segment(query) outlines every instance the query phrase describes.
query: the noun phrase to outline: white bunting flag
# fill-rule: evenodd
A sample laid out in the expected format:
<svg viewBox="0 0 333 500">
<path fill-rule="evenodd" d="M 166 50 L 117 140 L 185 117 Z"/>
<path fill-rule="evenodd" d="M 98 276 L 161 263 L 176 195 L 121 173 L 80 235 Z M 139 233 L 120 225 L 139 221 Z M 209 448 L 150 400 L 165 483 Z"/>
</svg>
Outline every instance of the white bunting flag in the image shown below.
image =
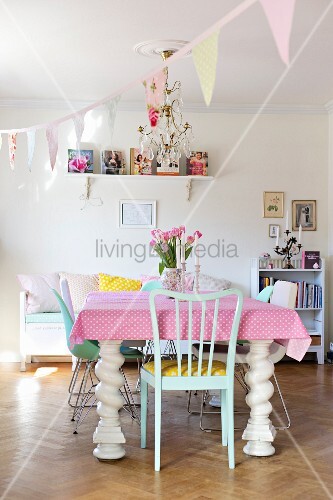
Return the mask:
<svg viewBox="0 0 333 500">
<path fill-rule="evenodd" d="M 0 149 L 1 151 L 2 143 L 2 136 L 0 133 Z"/>
<path fill-rule="evenodd" d="M 74 115 L 73 120 L 76 134 L 77 144 L 77 149 L 80 149 L 80 144 L 85 125 L 85 112 L 81 113 L 79 112 Z"/>
<path fill-rule="evenodd" d="M 34 154 L 35 146 L 35 138 L 36 130 L 34 129 L 27 131 L 27 138 L 28 156 L 27 161 L 29 170 L 31 171 L 31 167 Z"/>
<path fill-rule="evenodd" d="M 49 124 L 46 130 L 46 135 L 48 143 L 50 162 L 51 168 L 53 172 L 57 156 L 58 146 L 58 125 L 52 124 L 53 123 Z"/>
<path fill-rule="evenodd" d="M 215 83 L 218 52 L 218 43 L 219 31 L 217 31 L 193 48 L 192 53 L 195 66 L 199 79 L 206 105 L 209 106 L 211 101 Z"/>
<path fill-rule="evenodd" d="M 14 170 L 15 164 L 16 143 L 16 141 L 17 133 L 9 133 L 8 136 L 9 156 L 9 158 L 11 170 Z"/>
<path fill-rule="evenodd" d="M 110 139 L 112 139 L 113 134 L 114 130 L 114 126 L 117 108 L 118 103 L 121 97 L 120 95 L 119 95 L 114 98 L 106 103 L 105 104 L 108 114 L 108 121 L 109 125 Z"/>
</svg>

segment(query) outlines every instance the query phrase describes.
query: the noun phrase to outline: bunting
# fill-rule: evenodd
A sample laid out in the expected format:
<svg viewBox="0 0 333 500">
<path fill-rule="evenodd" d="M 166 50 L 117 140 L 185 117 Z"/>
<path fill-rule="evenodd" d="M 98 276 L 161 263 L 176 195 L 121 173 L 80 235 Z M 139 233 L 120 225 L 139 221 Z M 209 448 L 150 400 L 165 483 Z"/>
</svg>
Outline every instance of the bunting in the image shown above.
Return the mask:
<svg viewBox="0 0 333 500">
<path fill-rule="evenodd" d="M 206 105 L 209 106 L 211 101 L 215 84 L 218 53 L 218 45 L 219 31 L 215 32 L 199 44 L 193 48 L 192 54 L 195 66 L 199 79 Z"/>
<path fill-rule="evenodd" d="M 143 81 L 143 85 L 145 86 L 146 102 L 150 124 L 154 128 L 157 124 L 160 117 L 161 106 L 163 102 L 164 96 L 164 91 L 166 83 L 167 77 L 167 71 L 165 67 L 164 69 L 158 72 L 152 77 L 148 79 Z"/>
<path fill-rule="evenodd" d="M 9 136 L 8 137 L 9 155 L 9 159 L 11 170 L 14 170 L 15 164 L 16 143 L 16 141 L 17 133 L 11 133 L 7 135 Z"/>
<path fill-rule="evenodd" d="M 77 143 L 77 149 L 80 149 L 80 144 L 85 124 L 85 112 L 77 112 L 73 117 L 74 126 L 76 135 Z"/>
<path fill-rule="evenodd" d="M 46 136 L 48 143 L 50 162 L 51 168 L 53 172 L 57 156 L 58 146 L 58 125 L 53 123 L 46 127 Z"/>
<path fill-rule="evenodd" d="M 35 146 L 35 137 L 36 131 L 34 130 L 31 130 L 27 131 L 27 141 L 28 157 L 27 161 L 28 167 L 31 173 L 31 167 L 34 154 Z"/>
<path fill-rule="evenodd" d="M 260 0 L 260 2 L 266 15 L 270 27 L 280 56 L 283 62 L 287 65 L 289 65 L 289 44 L 295 4 L 295 0 Z"/>
<path fill-rule="evenodd" d="M 0 149 L 1 151 L 2 143 L 2 136 L 0 133 Z"/>
<path fill-rule="evenodd" d="M 105 105 L 108 115 L 108 121 L 109 127 L 110 139 L 112 139 L 114 130 L 114 126 L 116 114 L 118 103 L 122 95 L 118 95 L 111 100 L 105 103 Z"/>
</svg>

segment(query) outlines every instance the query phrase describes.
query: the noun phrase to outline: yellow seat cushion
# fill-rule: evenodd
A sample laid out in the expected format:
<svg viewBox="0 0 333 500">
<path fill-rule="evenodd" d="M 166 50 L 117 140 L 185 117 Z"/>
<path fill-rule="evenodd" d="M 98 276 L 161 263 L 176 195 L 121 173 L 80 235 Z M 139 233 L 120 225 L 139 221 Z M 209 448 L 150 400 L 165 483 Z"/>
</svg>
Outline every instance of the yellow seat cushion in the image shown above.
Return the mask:
<svg viewBox="0 0 333 500">
<path fill-rule="evenodd" d="M 178 369 L 177 360 L 161 360 L 161 372 L 162 376 L 174 377 L 178 375 Z M 226 375 L 226 366 L 224 362 L 218 361 L 213 361 L 211 375 L 214 376 L 222 376 Z M 144 369 L 154 375 L 155 367 L 154 362 L 149 362 L 143 365 L 143 369 Z M 182 361 L 181 366 L 181 376 L 188 376 L 188 362 Z M 208 368 L 208 360 L 202 360 L 202 367 L 201 376 L 207 376 Z M 198 376 L 198 361 L 192 361 L 192 376 Z"/>
<path fill-rule="evenodd" d="M 110 292 L 133 291 L 139 291 L 141 288 L 141 281 L 117 276 L 113 276 L 103 273 L 99 273 L 99 291 L 106 292 Z"/>
</svg>

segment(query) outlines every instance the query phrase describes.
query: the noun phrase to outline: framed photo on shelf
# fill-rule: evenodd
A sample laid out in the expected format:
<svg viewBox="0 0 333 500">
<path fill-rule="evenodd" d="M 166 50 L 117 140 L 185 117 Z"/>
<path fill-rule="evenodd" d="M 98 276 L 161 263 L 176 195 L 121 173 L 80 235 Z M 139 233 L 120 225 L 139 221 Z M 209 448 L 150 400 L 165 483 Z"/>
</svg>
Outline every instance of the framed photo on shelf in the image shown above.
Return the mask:
<svg viewBox="0 0 333 500">
<path fill-rule="evenodd" d="M 124 153 L 121 151 L 109 150 L 105 150 L 101 152 L 101 173 L 109 175 L 121 175 L 125 173 L 125 164 Z"/>
<path fill-rule="evenodd" d="M 284 192 L 264 192 L 263 197 L 263 206 L 264 218 L 283 218 L 284 214 Z"/>
<path fill-rule="evenodd" d="M 191 151 L 190 158 L 186 158 L 186 174 L 189 175 L 208 176 L 208 152 L 196 151 Z"/>
<path fill-rule="evenodd" d="M 269 237 L 272 238 L 276 238 L 280 227 L 279 225 L 271 224 L 269 224 Z"/>
<path fill-rule="evenodd" d="M 119 228 L 156 228 L 156 200 L 119 200 Z"/>
<path fill-rule="evenodd" d="M 316 200 L 292 200 L 292 230 L 298 230 L 300 225 L 302 226 L 302 230 L 307 231 L 315 231 L 317 226 L 316 215 Z"/>
<path fill-rule="evenodd" d="M 93 150 L 82 150 L 68 149 L 68 173 L 74 173 L 82 174 L 93 173 Z"/>
<path fill-rule="evenodd" d="M 148 160 L 148 151 L 144 149 L 141 155 L 140 148 L 130 148 L 130 175 L 152 175 L 152 160 Z"/>
</svg>

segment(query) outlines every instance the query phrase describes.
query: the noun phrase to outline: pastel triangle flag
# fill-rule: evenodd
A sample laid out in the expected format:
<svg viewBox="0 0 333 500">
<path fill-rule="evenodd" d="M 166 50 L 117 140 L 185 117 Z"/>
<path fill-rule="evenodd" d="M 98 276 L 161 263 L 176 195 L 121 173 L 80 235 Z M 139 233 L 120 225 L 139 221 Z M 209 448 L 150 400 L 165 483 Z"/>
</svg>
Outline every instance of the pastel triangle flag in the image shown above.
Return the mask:
<svg viewBox="0 0 333 500">
<path fill-rule="evenodd" d="M 9 158 L 11 170 L 14 170 L 15 164 L 16 143 L 16 141 L 17 133 L 9 133 L 8 136 L 9 156 Z"/>
<path fill-rule="evenodd" d="M 289 44 L 295 4 L 295 0 L 259 0 L 262 6 L 266 15 L 272 33 L 276 43 L 279 54 L 283 62 L 287 65 L 289 64 Z"/>
<path fill-rule="evenodd" d="M 160 117 L 161 108 L 164 98 L 164 91 L 167 77 L 167 73 L 166 69 L 162 69 L 162 70 L 158 72 L 151 78 L 143 81 L 145 88 L 146 100 L 146 104 L 148 112 L 148 115 L 151 127 L 155 127 L 157 124 Z"/>
<path fill-rule="evenodd" d="M 49 155 L 50 159 L 50 163 L 52 171 L 53 171 L 55 164 L 57 156 L 58 146 L 58 125 L 51 124 L 47 127 L 46 131 L 46 135 L 48 143 Z"/>
<path fill-rule="evenodd" d="M 110 136 L 111 140 L 113 135 L 114 130 L 114 126 L 117 108 L 118 103 L 121 97 L 121 95 L 117 96 L 111 100 L 105 103 L 105 106 L 107 110 Z"/>
<path fill-rule="evenodd" d="M 27 131 L 27 139 L 28 153 L 28 157 L 27 161 L 29 170 L 31 171 L 31 167 L 34 154 L 35 146 L 35 139 L 36 129 Z"/>
<path fill-rule="evenodd" d="M 74 115 L 73 120 L 76 134 L 77 144 L 77 149 L 80 149 L 80 144 L 85 124 L 85 112 L 79 112 Z"/>
<path fill-rule="evenodd" d="M 215 84 L 218 53 L 218 42 L 219 32 L 218 30 L 193 48 L 192 53 L 195 66 L 199 79 L 206 105 L 209 106 L 211 101 Z"/>
</svg>

